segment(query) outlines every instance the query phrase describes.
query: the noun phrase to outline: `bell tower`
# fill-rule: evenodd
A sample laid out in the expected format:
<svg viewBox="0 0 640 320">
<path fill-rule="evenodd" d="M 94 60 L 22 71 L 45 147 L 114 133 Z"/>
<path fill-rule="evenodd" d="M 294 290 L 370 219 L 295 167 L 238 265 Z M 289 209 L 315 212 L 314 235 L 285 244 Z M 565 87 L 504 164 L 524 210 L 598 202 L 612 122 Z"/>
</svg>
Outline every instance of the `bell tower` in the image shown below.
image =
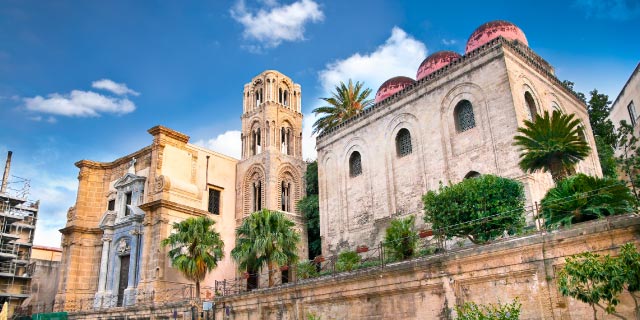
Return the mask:
<svg viewBox="0 0 640 320">
<path fill-rule="evenodd" d="M 301 235 L 304 252 L 299 253 L 302 258 L 307 256 L 307 235 L 303 217 L 296 207 L 296 203 L 305 195 L 304 174 L 306 170 L 306 164 L 302 158 L 302 139 L 301 86 L 293 82 L 290 78 L 275 70 L 267 70 L 253 78 L 250 83 L 245 84 L 243 94 L 242 132 L 241 136 L 242 146 L 242 155 L 237 167 L 237 191 L 236 218 L 238 224 L 250 213 L 264 209 L 282 211 L 294 222 Z"/>
</svg>

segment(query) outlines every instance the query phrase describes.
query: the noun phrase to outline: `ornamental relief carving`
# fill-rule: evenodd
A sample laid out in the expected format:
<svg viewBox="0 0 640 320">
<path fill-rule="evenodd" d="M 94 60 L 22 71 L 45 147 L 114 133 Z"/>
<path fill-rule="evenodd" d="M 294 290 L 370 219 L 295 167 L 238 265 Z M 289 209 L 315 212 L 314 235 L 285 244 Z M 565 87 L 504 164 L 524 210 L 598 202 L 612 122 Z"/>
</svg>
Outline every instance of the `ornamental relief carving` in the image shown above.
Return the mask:
<svg viewBox="0 0 640 320">
<path fill-rule="evenodd" d="M 69 208 L 67 212 L 67 222 L 70 222 L 75 219 L 76 215 L 76 208 L 77 207 L 73 206 Z"/>
<path fill-rule="evenodd" d="M 125 255 L 129 253 L 130 253 L 130 247 L 127 241 L 124 238 L 119 241 L 116 248 L 118 255 Z"/>
</svg>

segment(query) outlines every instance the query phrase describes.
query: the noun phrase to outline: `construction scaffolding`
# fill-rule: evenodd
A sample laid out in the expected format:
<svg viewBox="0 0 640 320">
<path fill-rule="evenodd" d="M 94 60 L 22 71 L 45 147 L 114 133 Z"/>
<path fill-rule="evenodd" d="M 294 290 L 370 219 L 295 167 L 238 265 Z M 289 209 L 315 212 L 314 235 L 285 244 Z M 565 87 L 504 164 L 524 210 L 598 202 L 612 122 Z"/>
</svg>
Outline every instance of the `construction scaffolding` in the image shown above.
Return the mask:
<svg viewBox="0 0 640 320">
<path fill-rule="evenodd" d="M 30 263 L 31 252 L 38 213 L 39 203 L 28 201 L 27 197 L 29 190 L 29 180 L 17 177 L 9 178 L 12 152 L 9 150 L 0 191 L 0 305 L 7 301 L 9 308 L 9 315 L 13 314 L 14 307 L 20 306 L 25 299 L 29 297 L 33 267 Z"/>
</svg>

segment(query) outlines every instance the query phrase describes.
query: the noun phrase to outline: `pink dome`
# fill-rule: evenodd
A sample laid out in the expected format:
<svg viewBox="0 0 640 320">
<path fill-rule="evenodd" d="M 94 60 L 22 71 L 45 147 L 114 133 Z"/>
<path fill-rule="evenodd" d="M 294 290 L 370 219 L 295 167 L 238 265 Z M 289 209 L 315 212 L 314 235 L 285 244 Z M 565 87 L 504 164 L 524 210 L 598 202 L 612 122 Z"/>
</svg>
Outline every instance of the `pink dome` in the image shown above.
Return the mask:
<svg viewBox="0 0 640 320">
<path fill-rule="evenodd" d="M 410 85 L 412 85 L 415 81 L 408 77 L 401 76 L 397 76 L 390 79 L 384 82 L 379 88 L 376 94 L 375 103 L 379 102 Z"/>
<path fill-rule="evenodd" d="M 468 53 L 495 38 L 501 36 L 509 40 L 515 40 L 528 46 L 527 40 L 522 30 L 512 23 L 507 21 L 497 20 L 495 21 L 487 22 L 476 29 L 469 38 L 467 43 L 465 53 Z"/>
<path fill-rule="evenodd" d="M 455 52 L 451 51 L 441 51 L 434 53 L 424 59 L 420 66 L 417 73 L 416 80 L 419 80 L 438 70 L 461 57 L 461 55 Z"/>
</svg>

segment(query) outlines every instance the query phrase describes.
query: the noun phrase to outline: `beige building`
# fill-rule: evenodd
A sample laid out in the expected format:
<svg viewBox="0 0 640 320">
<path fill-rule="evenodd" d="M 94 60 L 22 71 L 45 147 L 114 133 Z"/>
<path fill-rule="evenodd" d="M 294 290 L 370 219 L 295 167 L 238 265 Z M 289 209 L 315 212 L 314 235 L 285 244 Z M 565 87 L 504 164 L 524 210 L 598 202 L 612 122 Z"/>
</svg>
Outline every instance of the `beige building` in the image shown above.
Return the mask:
<svg viewBox="0 0 640 320">
<path fill-rule="evenodd" d="M 529 48 L 525 35 L 518 27 L 506 21 L 494 21 L 481 26 L 471 35 L 464 56 L 453 52 L 438 52 L 426 58 L 418 69 L 417 80 L 405 77 L 393 78 L 383 84 L 378 91 L 375 105 L 337 127 L 320 135 L 317 140 L 320 193 L 320 220 L 323 255 L 334 254 L 346 250 L 354 250 L 358 245 L 377 246 L 383 238 L 385 229 L 392 218 L 416 215 L 418 224 L 424 224 L 421 197 L 429 190 L 437 190 L 440 184 L 457 183 L 463 179 L 481 174 L 492 174 L 516 179 L 524 184 L 528 204 L 532 205 L 543 197 L 552 184 L 551 176 L 545 173 L 525 174 L 518 166 L 519 152 L 512 142 L 517 128 L 538 113 L 555 110 L 577 115 L 585 129 L 586 139 L 593 151 L 577 168 L 579 172 L 600 176 L 601 172 L 585 104 L 555 77 L 553 67 Z"/>
<path fill-rule="evenodd" d="M 619 94 L 613 103 L 612 106 L 609 118 L 614 124 L 616 128 L 619 127 L 619 123 L 624 120 L 627 124 L 631 124 L 634 128 L 634 132 L 636 136 L 640 136 L 640 120 L 638 111 L 640 111 L 640 63 L 639 63 L 627 81 Z"/>
<path fill-rule="evenodd" d="M 151 145 L 111 162 L 80 161 L 75 164 L 79 169 L 79 188 L 75 206 L 69 209 L 66 226 L 62 229 L 62 246 L 61 279 L 56 301 L 91 300 L 95 308 L 135 305 L 138 299 L 147 293 L 160 292 L 192 283 L 172 267 L 165 248 L 159 243 L 172 232 L 172 224 L 191 217 L 206 216 L 216 221 L 215 227 L 225 243 L 225 257 L 203 282 L 203 294 L 210 294 L 215 280 L 233 278 L 237 271 L 230 254 L 235 244 L 235 229 L 246 215 L 263 208 L 282 211 L 296 222 L 306 242 L 305 230 L 295 205 L 305 191 L 302 180 L 305 167 L 301 151 L 301 111 L 300 86 L 276 71 L 265 71 L 246 85 L 243 96 L 242 133 L 242 156 L 240 160 L 191 144 L 188 136 L 159 125 L 148 130 L 153 139 Z M 301 249 L 301 254 L 306 254 L 306 249 Z"/>
<path fill-rule="evenodd" d="M 9 316 L 13 315 L 13 310 L 22 304 L 29 297 L 33 268 L 30 264 L 32 247 L 39 206 L 39 202 L 32 202 L 27 199 L 29 185 L 27 180 L 20 181 L 19 179 L 9 180 L 9 176 L 12 154 L 9 150 L 6 162 L 2 183 L 0 187 L 0 306 L 7 302 L 9 307 L 8 312 Z"/>
<path fill-rule="evenodd" d="M 50 307 L 54 302 L 59 282 L 59 269 L 63 251 L 59 248 L 33 245 L 31 253 L 30 265 L 33 271 L 31 283 L 30 295 L 28 299 L 23 303 L 22 307 L 30 307 L 33 313 L 44 312 L 46 307 Z"/>
</svg>

